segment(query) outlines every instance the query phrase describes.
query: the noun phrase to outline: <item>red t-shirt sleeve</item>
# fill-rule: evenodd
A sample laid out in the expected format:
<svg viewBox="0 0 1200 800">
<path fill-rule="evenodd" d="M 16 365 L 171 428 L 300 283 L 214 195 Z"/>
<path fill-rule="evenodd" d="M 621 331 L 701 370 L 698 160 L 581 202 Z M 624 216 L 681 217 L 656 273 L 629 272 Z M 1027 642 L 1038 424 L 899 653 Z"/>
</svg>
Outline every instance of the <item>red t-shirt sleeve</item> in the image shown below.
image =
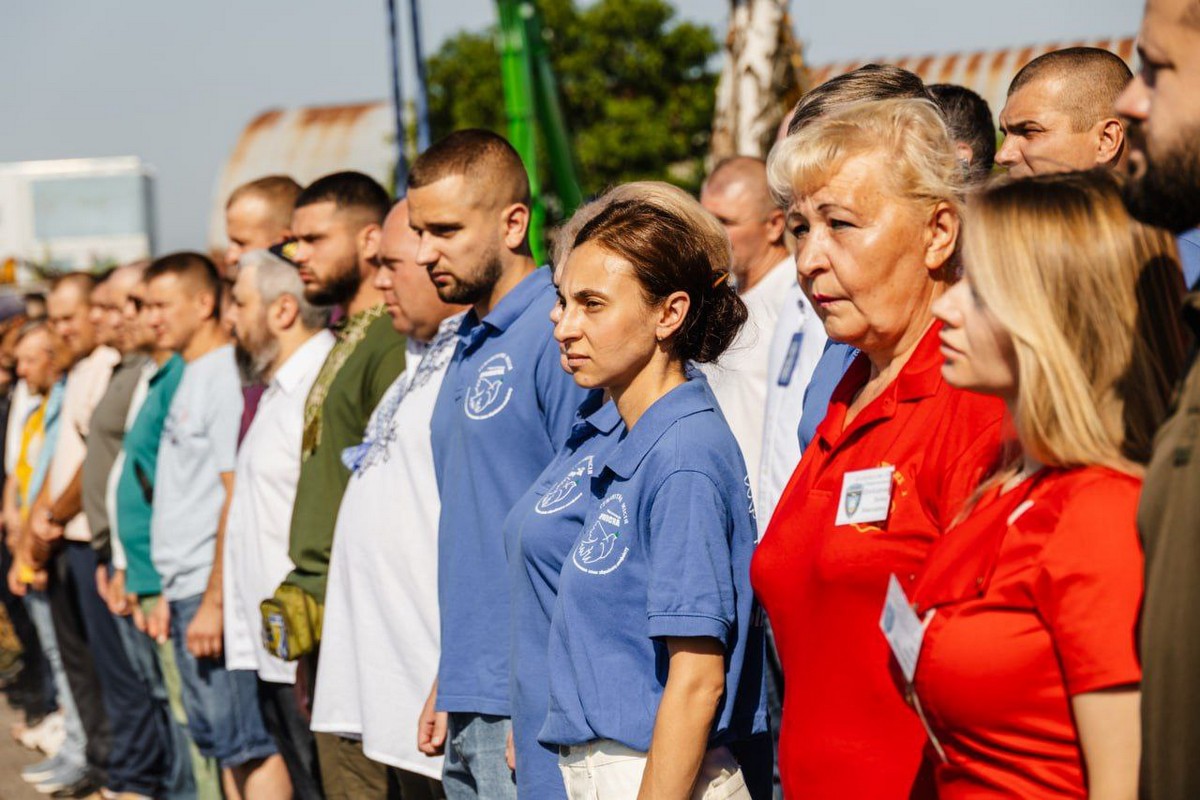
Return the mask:
<svg viewBox="0 0 1200 800">
<path fill-rule="evenodd" d="M 1140 682 L 1141 674 L 1136 651 L 1135 632 L 1143 589 L 1143 557 L 1136 527 L 1136 514 L 1141 482 L 1109 472 L 1079 487 L 1065 500 L 1055 529 L 1043 549 L 1042 560 L 1032 588 L 1038 610 L 1050 631 L 1064 674 L 1068 696 Z"/>
</svg>

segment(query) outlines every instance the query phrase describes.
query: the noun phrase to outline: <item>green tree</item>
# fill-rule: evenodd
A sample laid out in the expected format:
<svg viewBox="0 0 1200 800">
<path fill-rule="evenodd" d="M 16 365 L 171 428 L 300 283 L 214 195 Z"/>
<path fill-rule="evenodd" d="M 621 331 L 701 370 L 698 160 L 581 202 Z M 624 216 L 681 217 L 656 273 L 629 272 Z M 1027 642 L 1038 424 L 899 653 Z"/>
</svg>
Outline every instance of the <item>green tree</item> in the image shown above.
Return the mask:
<svg viewBox="0 0 1200 800">
<path fill-rule="evenodd" d="M 645 179 L 667 180 L 693 191 L 699 188 L 709 141 L 717 76 L 709 64 L 719 47 L 711 28 L 675 20 L 675 9 L 665 0 L 601 0 L 580 9 L 573 0 L 537 0 L 545 22 L 550 58 L 558 82 L 563 113 L 574 145 L 584 196 L 593 195 L 616 183 Z M 496 29 L 478 33 L 464 32 L 448 40 L 428 61 L 430 119 L 435 137 L 466 127 L 481 127 L 507 134 Z M 548 175 L 549 164 L 542 162 L 542 175 Z"/>
</svg>

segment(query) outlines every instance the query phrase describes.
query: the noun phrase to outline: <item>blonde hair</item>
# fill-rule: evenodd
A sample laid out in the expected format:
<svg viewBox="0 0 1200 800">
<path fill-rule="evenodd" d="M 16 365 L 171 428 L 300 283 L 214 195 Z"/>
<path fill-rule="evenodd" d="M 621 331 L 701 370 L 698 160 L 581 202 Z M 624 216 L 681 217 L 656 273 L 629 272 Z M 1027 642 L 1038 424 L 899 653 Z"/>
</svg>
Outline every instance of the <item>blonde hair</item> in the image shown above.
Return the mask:
<svg viewBox="0 0 1200 800">
<path fill-rule="evenodd" d="M 1011 334 L 1018 364 L 1018 397 L 1014 422 L 1024 452 L 1052 467 L 1102 465 L 1135 475 L 1149 459 L 1154 433 L 1167 412 L 1169 395 L 1185 364 L 1184 336 L 1177 319 L 1184 284 L 1173 239 L 1166 232 L 1137 223 L 1127 214 L 1112 176 L 1098 172 L 1050 175 L 993 185 L 971 199 L 964 245 L 968 276 L 976 294 Z"/>
<path fill-rule="evenodd" d="M 718 220 L 697 203 L 695 199 L 683 189 L 663 181 L 636 181 L 614 186 L 592 201 L 582 206 L 552 234 L 551 258 L 554 269 L 560 269 L 573 249 L 576 237 L 586 224 L 611 205 L 627 202 L 644 202 L 679 217 L 700 234 L 701 244 L 710 250 L 710 259 L 725 268 L 732 262 L 732 253 L 727 234 Z"/>
<path fill-rule="evenodd" d="M 888 154 L 890 161 L 886 176 L 895 195 L 924 204 L 948 203 L 957 213 L 961 210 L 964 176 L 944 120 L 933 102 L 927 99 L 897 98 L 856 103 L 817 119 L 775 145 L 767 162 L 768 179 L 772 193 L 781 207 L 787 208 L 799 193 L 810 191 L 826 180 L 851 157 L 878 152 Z"/>
</svg>

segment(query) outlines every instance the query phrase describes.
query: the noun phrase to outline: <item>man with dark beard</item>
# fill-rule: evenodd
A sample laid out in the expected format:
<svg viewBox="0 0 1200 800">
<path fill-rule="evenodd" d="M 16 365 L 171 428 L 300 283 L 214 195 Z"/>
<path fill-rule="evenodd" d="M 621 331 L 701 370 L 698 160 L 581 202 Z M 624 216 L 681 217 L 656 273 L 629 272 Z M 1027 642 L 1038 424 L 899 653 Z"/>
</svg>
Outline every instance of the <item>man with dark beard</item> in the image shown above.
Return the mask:
<svg viewBox="0 0 1200 800">
<path fill-rule="evenodd" d="M 1197 429 L 1200 419 L 1200 362 L 1193 358 L 1168 418 L 1158 434 L 1154 454 L 1146 472 L 1138 522 L 1145 549 L 1146 585 L 1140 640 L 1143 670 L 1142 695 L 1143 742 L 1141 796 L 1153 800 L 1200 797 L 1200 691 L 1200 579 L 1195 568 L 1200 559 L 1200 458 Z M 1127 127 L 1130 150 L 1126 202 L 1131 212 L 1141 220 L 1181 233 L 1200 225 L 1200 0 L 1148 0 L 1139 39 L 1142 69 L 1119 98 L 1115 109 L 1129 120 Z M 1191 293 L 1185 300 L 1184 319 L 1195 334 L 1200 333 L 1200 293 Z"/>
<path fill-rule="evenodd" d="M 317 664 L 323 604 L 334 531 L 341 499 L 351 474 L 341 459 L 342 450 L 360 442 L 367 422 L 378 401 L 404 368 L 405 340 L 394 330 L 380 291 L 374 287 L 383 222 L 392 204 L 385 190 L 369 176 L 354 172 L 341 172 L 318 179 L 298 196 L 291 224 L 297 243 L 281 249 L 298 267 L 306 299 L 313 304 L 338 307 L 344 316 L 335 333 L 338 339 L 321 368 L 307 396 L 304 413 L 300 470 L 290 526 L 289 552 L 294 568 L 263 608 L 264 631 L 275 655 L 290 660 L 302 659 L 296 681 L 303 685 L 309 704 Z M 317 738 L 320 771 L 327 795 L 335 796 L 343 766 L 335 741 L 321 733 Z"/>
</svg>

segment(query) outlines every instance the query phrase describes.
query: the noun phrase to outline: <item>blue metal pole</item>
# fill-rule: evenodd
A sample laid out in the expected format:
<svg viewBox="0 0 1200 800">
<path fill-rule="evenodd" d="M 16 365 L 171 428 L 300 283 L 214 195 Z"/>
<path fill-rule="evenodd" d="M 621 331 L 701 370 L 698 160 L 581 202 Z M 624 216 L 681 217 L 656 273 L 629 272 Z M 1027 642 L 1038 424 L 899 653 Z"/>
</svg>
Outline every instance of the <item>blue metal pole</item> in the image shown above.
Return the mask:
<svg viewBox="0 0 1200 800">
<path fill-rule="evenodd" d="M 394 193 L 397 198 L 402 197 L 406 194 L 408 167 L 405 151 L 405 134 L 402 77 L 399 31 L 396 12 L 396 0 L 387 0 L 389 35 L 389 47 L 391 58 L 392 97 L 394 108 L 396 136 L 396 149 L 397 157 L 394 173 Z"/>
<path fill-rule="evenodd" d="M 417 136 L 417 151 L 422 152 L 429 147 L 431 138 L 428 111 L 427 88 L 427 71 L 422 42 L 422 34 L 421 17 L 419 8 L 420 0 L 410 0 L 410 14 L 416 74 L 417 79 L 415 103 Z"/>
</svg>

